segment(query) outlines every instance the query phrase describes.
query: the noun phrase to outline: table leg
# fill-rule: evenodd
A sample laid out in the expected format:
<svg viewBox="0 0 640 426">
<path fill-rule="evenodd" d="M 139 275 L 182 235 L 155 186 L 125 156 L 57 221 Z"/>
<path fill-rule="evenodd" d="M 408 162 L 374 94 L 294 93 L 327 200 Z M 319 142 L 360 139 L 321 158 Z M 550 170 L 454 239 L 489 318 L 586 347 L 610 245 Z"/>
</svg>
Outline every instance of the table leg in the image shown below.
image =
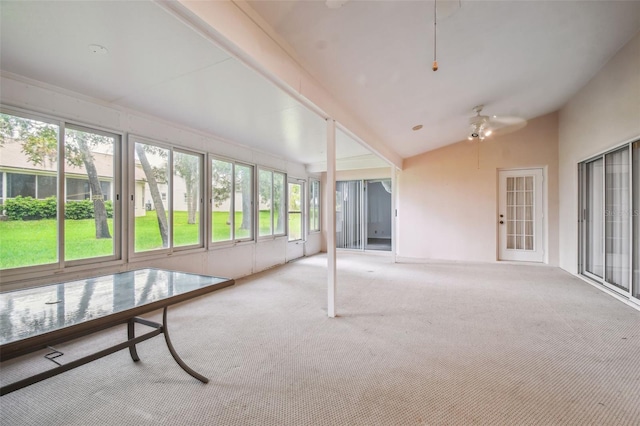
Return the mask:
<svg viewBox="0 0 640 426">
<path fill-rule="evenodd" d="M 199 380 L 204 383 L 208 383 L 209 379 L 203 376 L 196 372 L 184 363 L 184 361 L 179 357 L 174 348 L 171 342 L 168 330 L 167 323 L 167 307 L 165 307 L 163 313 L 163 329 L 166 342 L 169 350 L 175 361 L 179 364 L 182 369 L 193 377 Z"/>
<path fill-rule="evenodd" d="M 128 336 L 128 340 L 131 340 L 135 338 L 135 320 L 136 319 L 132 318 L 128 320 L 127 330 Z M 138 357 L 137 350 L 135 344 L 132 344 L 129 348 L 130 354 L 134 362 L 136 362 L 140 360 L 139 355 Z"/>
</svg>

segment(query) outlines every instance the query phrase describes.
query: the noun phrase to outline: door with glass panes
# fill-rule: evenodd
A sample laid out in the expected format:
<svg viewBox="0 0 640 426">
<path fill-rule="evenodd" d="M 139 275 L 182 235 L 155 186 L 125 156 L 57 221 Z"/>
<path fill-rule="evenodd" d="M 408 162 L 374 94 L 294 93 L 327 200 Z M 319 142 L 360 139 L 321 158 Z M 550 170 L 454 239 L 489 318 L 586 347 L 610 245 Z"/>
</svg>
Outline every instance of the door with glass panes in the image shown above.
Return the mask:
<svg viewBox="0 0 640 426">
<path fill-rule="evenodd" d="M 543 168 L 530 169 L 506 170 L 499 171 L 499 207 L 498 214 L 499 260 L 538 262 L 544 262 L 544 247 Z"/>
</svg>

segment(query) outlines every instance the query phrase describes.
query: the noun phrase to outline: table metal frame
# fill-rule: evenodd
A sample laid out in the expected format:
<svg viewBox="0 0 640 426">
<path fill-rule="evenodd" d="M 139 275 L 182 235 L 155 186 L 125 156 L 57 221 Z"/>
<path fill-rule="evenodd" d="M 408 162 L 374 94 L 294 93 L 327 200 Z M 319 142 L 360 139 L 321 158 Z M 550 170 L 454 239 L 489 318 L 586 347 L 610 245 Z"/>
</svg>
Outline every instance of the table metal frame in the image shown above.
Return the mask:
<svg viewBox="0 0 640 426">
<path fill-rule="evenodd" d="M 151 303 L 108 315 L 32 337 L 0 345 L 0 361 L 11 359 L 42 349 L 50 348 L 54 351 L 46 357 L 59 366 L 26 378 L 0 387 L 0 396 L 20 389 L 78 367 L 126 348 L 129 348 L 130 355 L 134 362 L 140 361 L 135 345 L 163 333 L 167 346 L 176 363 L 186 372 L 203 383 L 208 383 L 209 379 L 190 368 L 178 355 L 170 339 L 167 322 L 167 306 L 185 301 L 234 284 L 234 280 L 230 279 L 219 283 L 171 296 Z M 53 359 L 63 354 L 56 350 L 52 346 L 98 332 L 125 323 L 127 324 L 127 340 L 116 345 L 107 348 L 62 365 Z M 142 318 L 137 316 L 163 308 L 162 324 Z M 138 336 L 135 335 L 135 323 L 153 328 L 153 330 Z"/>
</svg>

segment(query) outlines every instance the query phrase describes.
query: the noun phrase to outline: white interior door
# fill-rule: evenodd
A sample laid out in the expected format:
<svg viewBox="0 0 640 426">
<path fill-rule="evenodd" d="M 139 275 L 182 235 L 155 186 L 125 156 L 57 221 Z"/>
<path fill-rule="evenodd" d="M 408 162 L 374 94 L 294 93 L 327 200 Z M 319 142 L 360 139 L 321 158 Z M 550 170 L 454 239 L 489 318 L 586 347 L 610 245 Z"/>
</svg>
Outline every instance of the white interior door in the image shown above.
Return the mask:
<svg viewBox="0 0 640 426">
<path fill-rule="evenodd" d="M 517 170 L 504 170 L 499 172 L 499 206 L 498 219 L 499 241 L 499 260 L 538 262 L 544 262 L 544 212 L 543 169 L 519 169 Z"/>
</svg>

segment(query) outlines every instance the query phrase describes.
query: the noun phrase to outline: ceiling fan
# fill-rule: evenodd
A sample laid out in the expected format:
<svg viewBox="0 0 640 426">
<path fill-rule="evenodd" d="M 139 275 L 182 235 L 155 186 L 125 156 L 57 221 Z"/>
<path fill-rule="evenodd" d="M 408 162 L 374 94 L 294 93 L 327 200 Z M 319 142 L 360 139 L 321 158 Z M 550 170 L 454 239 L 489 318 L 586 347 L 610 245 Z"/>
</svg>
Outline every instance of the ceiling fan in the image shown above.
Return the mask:
<svg viewBox="0 0 640 426">
<path fill-rule="evenodd" d="M 475 139 L 482 140 L 492 135 L 503 135 L 520 129 L 526 126 L 527 122 L 525 119 L 514 116 L 498 116 L 494 115 L 490 116 L 486 115 L 480 115 L 485 105 L 478 105 L 473 108 L 473 112 L 477 114 L 469 119 L 469 132 L 468 139 L 471 140 Z"/>
</svg>

